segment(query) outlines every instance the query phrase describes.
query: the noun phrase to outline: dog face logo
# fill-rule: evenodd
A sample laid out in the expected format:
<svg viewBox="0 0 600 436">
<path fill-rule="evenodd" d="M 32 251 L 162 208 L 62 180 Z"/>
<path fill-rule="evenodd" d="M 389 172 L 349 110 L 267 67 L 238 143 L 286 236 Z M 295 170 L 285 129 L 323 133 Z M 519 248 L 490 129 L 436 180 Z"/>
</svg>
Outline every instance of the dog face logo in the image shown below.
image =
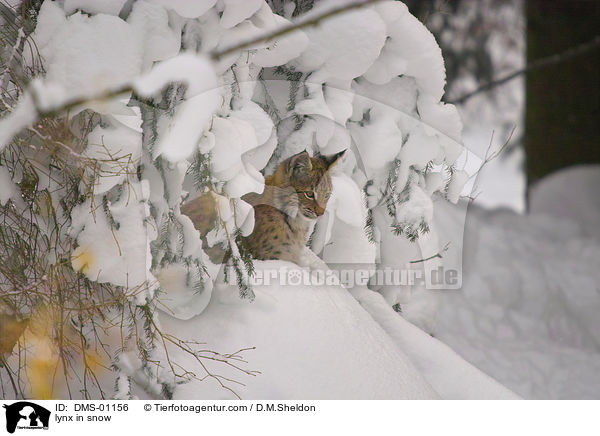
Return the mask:
<svg viewBox="0 0 600 436">
<path fill-rule="evenodd" d="M 16 428 L 32 429 L 39 428 L 48 429 L 50 416 L 51 412 L 43 407 L 31 402 L 22 401 L 8 405 L 4 405 L 6 417 L 6 428 L 9 433 L 14 433 Z"/>
</svg>

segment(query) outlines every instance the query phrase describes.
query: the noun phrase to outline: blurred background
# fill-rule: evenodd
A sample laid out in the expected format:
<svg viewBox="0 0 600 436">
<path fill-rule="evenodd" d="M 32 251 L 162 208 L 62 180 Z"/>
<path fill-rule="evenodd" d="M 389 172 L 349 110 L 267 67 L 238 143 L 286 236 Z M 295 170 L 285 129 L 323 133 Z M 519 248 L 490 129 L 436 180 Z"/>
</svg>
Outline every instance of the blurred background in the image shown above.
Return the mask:
<svg viewBox="0 0 600 436">
<path fill-rule="evenodd" d="M 471 179 L 467 189 L 478 205 L 488 208 L 503 207 L 522 213 L 526 210 L 528 191 L 538 180 L 557 170 L 579 164 L 600 163 L 600 148 L 598 120 L 600 95 L 598 80 L 600 56 L 600 1 L 590 0 L 405 0 L 411 12 L 427 25 L 441 46 L 446 65 L 448 83 L 444 100 L 457 105 L 462 116 L 464 126 L 463 137 L 465 145 L 475 154 L 466 158 L 463 163 L 468 173 L 474 173 L 486 162 L 478 176 Z"/>
<path fill-rule="evenodd" d="M 463 120 L 463 140 L 470 152 L 463 156 L 461 165 L 472 176 L 463 194 L 471 199 L 464 229 L 463 252 L 463 284 L 462 291 L 441 293 L 435 336 L 479 368 L 525 398 L 552 399 L 600 398 L 600 281 L 598 260 L 600 256 L 600 150 L 599 121 L 600 93 L 600 0 L 405 0 L 412 13 L 426 24 L 442 48 L 448 80 L 444 101 L 456 104 Z"/>
</svg>

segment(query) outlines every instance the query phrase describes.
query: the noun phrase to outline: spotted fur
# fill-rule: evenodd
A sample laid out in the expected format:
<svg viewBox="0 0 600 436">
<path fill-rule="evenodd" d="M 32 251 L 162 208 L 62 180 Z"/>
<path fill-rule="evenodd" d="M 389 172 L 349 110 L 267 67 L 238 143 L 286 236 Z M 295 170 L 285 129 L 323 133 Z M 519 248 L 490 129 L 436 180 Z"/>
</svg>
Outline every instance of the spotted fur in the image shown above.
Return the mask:
<svg viewBox="0 0 600 436">
<path fill-rule="evenodd" d="M 307 152 L 303 151 L 283 161 L 277 168 L 275 173 L 265 178 L 265 191 L 261 194 L 249 193 L 242 198 L 254 207 L 255 223 L 253 232 L 242 240 L 247 250 L 257 259 L 280 259 L 302 264 L 307 241 L 316 219 L 323 214 L 332 191 L 330 170 L 342 158 L 344 152 L 328 156 L 311 157 Z M 206 234 L 213 228 L 215 219 L 214 200 L 210 194 L 206 194 L 182 206 L 182 212 L 191 218 L 195 226 L 200 231 L 206 247 Z M 213 248 L 207 251 L 214 263 L 219 256 Z"/>
</svg>

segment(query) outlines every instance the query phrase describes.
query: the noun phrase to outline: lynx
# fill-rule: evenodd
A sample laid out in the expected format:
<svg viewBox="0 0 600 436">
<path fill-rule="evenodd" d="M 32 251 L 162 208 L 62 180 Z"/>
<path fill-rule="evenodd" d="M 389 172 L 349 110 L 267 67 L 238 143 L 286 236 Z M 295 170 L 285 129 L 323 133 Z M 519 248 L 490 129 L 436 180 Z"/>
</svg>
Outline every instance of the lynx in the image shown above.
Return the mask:
<svg viewBox="0 0 600 436">
<path fill-rule="evenodd" d="M 306 245 L 316 219 L 323 214 L 332 191 L 330 171 L 333 167 L 344 156 L 345 150 L 337 154 L 326 156 L 321 155 L 312 157 L 305 150 L 283 161 L 272 175 L 265 177 L 265 188 L 262 194 L 248 193 L 241 198 L 254 207 L 255 223 L 253 232 L 243 239 L 243 244 L 255 259 L 265 260 L 270 259 L 279 259 L 292 262 L 301 266 L 322 267 L 323 263 Z M 208 247 L 206 236 L 216 221 L 215 200 L 209 192 L 183 205 L 181 211 L 190 217 L 196 229 L 200 231 L 205 250 L 213 262 L 219 263 L 225 260 L 223 250 L 218 247 Z"/>
</svg>

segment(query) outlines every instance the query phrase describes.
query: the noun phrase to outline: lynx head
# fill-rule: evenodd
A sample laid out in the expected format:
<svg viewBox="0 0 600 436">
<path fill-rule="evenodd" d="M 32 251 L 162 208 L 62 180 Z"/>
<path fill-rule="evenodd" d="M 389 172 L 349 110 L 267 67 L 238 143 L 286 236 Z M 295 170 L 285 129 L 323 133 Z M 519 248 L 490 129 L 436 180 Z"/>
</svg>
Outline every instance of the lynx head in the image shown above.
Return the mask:
<svg viewBox="0 0 600 436">
<path fill-rule="evenodd" d="M 332 191 L 332 185 L 329 170 L 340 161 L 346 150 L 332 155 L 319 155 L 311 158 L 306 150 L 283 161 L 279 166 L 274 176 L 276 184 L 281 187 L 292 187 L 297 197 L 298 212 L 308 219 L 315 219 L 323 214 Z"/>
</svg>

